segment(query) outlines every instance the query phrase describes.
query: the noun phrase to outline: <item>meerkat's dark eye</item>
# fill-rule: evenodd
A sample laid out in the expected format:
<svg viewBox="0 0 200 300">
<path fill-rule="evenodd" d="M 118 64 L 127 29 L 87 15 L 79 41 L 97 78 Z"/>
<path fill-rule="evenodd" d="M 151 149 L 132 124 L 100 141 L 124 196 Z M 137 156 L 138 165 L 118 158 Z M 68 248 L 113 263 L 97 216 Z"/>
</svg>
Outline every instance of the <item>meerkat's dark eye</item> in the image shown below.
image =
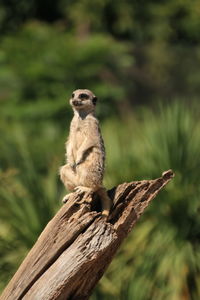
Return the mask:
<svg viewBox="0 0 200 300">
<path fill-rule="evenodd" d="M 73 92 L 72 94 L 72 98 L 74 98 L 75 94 Z"/>
<path fill-rule="evenodd" d="M 89 95 L 84 93 L 81 93 L 79 96 L 80 99 L 89 99 Z"/>
</svg>

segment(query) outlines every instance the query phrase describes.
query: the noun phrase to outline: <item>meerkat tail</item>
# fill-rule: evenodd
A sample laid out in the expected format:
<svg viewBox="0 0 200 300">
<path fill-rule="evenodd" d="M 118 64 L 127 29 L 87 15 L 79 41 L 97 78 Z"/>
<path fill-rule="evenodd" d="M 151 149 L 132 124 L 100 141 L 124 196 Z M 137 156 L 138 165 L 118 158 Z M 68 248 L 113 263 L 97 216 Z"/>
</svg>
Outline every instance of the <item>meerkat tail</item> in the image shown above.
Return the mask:
<svg viewBox="0 0 200 300">
<path fill-rule="evenodd" d="M 112 202 L 107 193 L 106 189 L 103 187 L 101 187 L 101 188 L 97 190 L 97 194 L 98 194 L 101 200 L 102 208 L 102 215 L 107 216 L 109 215 L 110 207 L 111 209 Z"/>
</svg>

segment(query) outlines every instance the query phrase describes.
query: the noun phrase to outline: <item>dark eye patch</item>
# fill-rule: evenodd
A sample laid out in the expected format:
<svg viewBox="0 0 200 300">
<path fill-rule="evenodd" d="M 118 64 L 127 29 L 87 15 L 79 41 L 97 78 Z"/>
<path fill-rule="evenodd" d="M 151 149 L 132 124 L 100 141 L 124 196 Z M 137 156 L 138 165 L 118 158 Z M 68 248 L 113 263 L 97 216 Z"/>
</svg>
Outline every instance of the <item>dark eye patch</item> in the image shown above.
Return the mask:
<svg viewBox="0 0 200 300">
<path fill-rule="evenodd" d="M 81 93 L 79 96 L 80 99 L 89 99 L 89 95 L 84 93 Z"/>
<path fill-rule="evenodd" d="M 73 92 L 72 94 L 72 98 L 74 98 L 75 94 Z"/>
</svg>

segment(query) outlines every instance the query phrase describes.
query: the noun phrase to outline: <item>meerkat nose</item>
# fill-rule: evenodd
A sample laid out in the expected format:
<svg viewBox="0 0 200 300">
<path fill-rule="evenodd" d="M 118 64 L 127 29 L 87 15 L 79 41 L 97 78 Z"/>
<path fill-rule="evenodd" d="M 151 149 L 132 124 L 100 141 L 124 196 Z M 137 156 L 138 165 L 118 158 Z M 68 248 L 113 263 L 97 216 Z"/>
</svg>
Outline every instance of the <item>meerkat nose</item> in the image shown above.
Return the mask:
<svg viewBox="0 0 200 300">
<path fill-rule="evenodd" d="M 72 103 L 73 105 L 78 106 L 82 104 L 81 102 L 77 100 L 73 100 Z"/>
</svg>

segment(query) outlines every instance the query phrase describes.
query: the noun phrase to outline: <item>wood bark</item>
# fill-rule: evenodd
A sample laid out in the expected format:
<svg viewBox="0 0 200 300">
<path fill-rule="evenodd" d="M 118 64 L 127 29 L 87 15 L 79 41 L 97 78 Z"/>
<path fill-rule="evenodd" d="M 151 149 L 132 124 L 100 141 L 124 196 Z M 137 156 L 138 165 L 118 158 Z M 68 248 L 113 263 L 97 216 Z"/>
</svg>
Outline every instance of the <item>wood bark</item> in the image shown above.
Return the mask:
<svg viewBox="0 0 200 300">
<path fill-rule="evenodd" d="M 142 214 L 144 210 L 161 189 L 170 181 L 174 173 L 170 170 L 163 173 L 162 177 L 154 180 L 146 180 L 120 184 L 108 192 L 113 202 L 113 204 L 108 221 L 100 215 L 99 199 L 93 194 L 82 194 L 74 193 L 66 204 L 63 205 L 54 217 L 48 224 L 27 256 L 1 295 L 0 300 L 17 300 L 21 299 L 28 300 L 45 300 L 88 299 L 91 294 L 93 289 L 105 271 L 122 242 Z"/>
</svg>

